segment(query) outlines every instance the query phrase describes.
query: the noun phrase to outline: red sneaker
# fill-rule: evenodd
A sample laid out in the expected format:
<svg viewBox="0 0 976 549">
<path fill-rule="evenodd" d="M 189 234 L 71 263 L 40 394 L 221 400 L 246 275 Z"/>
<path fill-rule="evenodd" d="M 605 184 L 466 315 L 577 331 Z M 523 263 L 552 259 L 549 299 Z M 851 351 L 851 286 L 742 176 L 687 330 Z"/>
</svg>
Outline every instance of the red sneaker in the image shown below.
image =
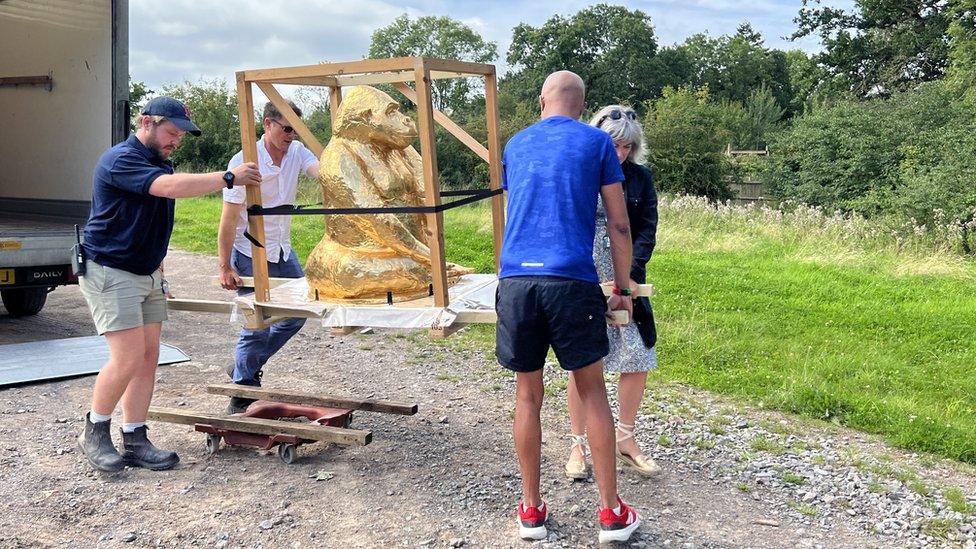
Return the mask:
<svg viewBox="0 0 976 549">
<path fill-rule="evenodd" d="M 539 540 L 546 539 L 547 535 L 547 531 L 545 524 L 547 517 L 547 508 L 544 502 L 538 507 L 526 507 L 520 502 L 518 509 L 519 538 L 527 540 Z"/>
<path fill-rule="evenodd" d="M 599 538 L 599 543 L 620 542 L 627 541 L 635 530 L 639 527 L 641 521 L 637 511 L 622 501 L 618 496 L 617 500 L 619 507 L 619 512 L 615 513 L 613 509 L 609 508 L 603 508 L 598 511 L 599 523 L 600 527 Z"/>
</svg>

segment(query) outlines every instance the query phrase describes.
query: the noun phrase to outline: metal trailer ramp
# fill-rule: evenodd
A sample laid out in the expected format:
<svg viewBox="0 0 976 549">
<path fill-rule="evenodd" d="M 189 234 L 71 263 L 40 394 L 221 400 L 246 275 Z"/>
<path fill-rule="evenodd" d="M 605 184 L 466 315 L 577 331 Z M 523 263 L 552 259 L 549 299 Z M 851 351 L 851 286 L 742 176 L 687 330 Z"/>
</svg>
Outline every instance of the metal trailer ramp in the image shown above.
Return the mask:
<svg viewBox="0 0 976 549">
<path fill-rule="evenodd" d="M 109 358 L 109 350 L 106 340 L 100 336 L 87 336 L 70 338 L 4 345 L 0 345 L 0 387 L 10 385 L 72 377 L 97 373 Z M 190 357 L 176 347 L 161 343 L 158 365 L 166 365 L 190 361 Z"/>
</svg>

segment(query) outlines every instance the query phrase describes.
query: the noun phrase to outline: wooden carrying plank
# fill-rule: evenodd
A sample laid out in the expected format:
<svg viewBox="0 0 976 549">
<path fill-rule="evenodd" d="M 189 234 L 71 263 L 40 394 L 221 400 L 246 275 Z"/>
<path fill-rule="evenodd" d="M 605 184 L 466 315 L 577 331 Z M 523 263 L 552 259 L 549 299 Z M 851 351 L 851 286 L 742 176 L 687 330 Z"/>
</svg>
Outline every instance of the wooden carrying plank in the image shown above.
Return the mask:
<svg viewBox="0 0 976 549">
<path fill-rule="evenodd" d="M 638 284 L 636 290 L 633 294 L 634 297 L 649 297 L 654 295 L 654 286 L 651 284 Z M 601 289 L 606 297 L 612 295 L 612 286 L 608 285 L 601 285 Z"/>
<path fill-rule="evenodd" d="M 495 324 L 498 320 L 498 313 L 487 309 L 480 311 L 460 311 L 451 326 L 458 324 Z M 627 322 L 627 311 L 613 311 L 613 315 L 614 321 L 620 324 Z M 439 328 L 431 328 L 435 330 Z"/>
<path fill-rule="evenodd" d="M 316 158 L 321 157 L 324 147 L 299 116 L 292 110 L 287 102 L 271 83 L 259 82 L 258 87 L 278 109 L 281 114 L 298 133 L 308 148 L 315 154 Z"/>
<path fill-rule="evenodd" d="M 149 407 L 148 419 L 156 421 L 188 425 L 205 424 L 218 428 L 265 435 L 288 434 L 307 439 L 340 444 L 365 446 L 371 442 L 372 434 L 367 431 L 286 421 L 235 416 L 224 416 L 189 413 L 178 409 L 158 407 Z"/>
<path fill-rule="evenodd" d="M 489 324 L 497 322 L 497 313 L 493 310 L 466 310 L 458 313 L 452 326 L 456 324 Z M 620 324 L 628 322 L 627 311 L 611 311 L 616 323 Z"/>
<path fill-rule="evenodd" d="M 291 281 L 296 280 L 291 278 L 269 277 L 269 288 L 275 288 Z M 254 288 L 254 278 L 249 276 L 238 276 L 241 280 L 240 288 Z M 210 277 L 212 285 L 220 287 L 220 277 L 215 275 Z"/>
<path fill-rule="evenodd" d="M 357 399 L 326 395 L 319 395 L 300 392 L 262 388 L 233 384 L 211 384 L 206 387 L 207 393 L 229 396 L 258 399 L 286 403 L 358 410 L 403 415 L 414 415 L 417 411 L 417 404 L 392 401 L 368 399 Z"/>
<path fill-rule="evenodd" d="M 233 302 L 210 300 L 182 299 L 172 299 L 167 299 L 167 306 L 169 310 L 173 310 L 193 312 L 218 313 L 232 314 L 235 306 Z"/>
<path fill-rule="evenodd" d="M 276 316 L 284 318 L 321 318 L 323 314 L 298 307 L 294 307 L 284 304 L 269 302 L 255 302 L 255 306 L 261 310 L 267 316 Z"/>
<path fill-rule="evenodd" d="M 465 323 L 455 322 L 447 327 L 439 328 L 430 328 L 428 331 L 428 337 L 436 340 L 445 339 L 467 326 Z"/>
<path fill-rule="evenodd" d="M 445 114 L 437 109 L 432 109 L 434 120 L 438 123 L 476 154 L 486 162 L 489 162 L 489 150 L 477 140 L 458 125 Z M 416 92 L 404 83 L 398 83 L 393 86 L 404 95 L 407 99 L 416 104 L 418 100 Z"/>
</svg>

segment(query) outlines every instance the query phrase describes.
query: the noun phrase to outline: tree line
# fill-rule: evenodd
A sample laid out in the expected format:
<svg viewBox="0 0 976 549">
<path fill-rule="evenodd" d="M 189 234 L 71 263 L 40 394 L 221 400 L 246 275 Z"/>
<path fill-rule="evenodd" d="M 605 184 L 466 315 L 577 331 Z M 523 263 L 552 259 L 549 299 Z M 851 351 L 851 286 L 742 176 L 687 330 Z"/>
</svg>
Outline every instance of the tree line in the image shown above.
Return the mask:
<svg viewBox="0 0 976 549">
<path fill-rule="evenodd" d="M 581 75 L 588 86 L 587 103 L 594 110 L 605 104 L 622 103 L 634 107 L 642 118 L 650 153 L 648 159 L 660 190 L 706 196 L 717 201 L 732 198 L 728 184 L 745 173 L 763 181 L 777 198 L 924 227 L 951 224 L 960 235 L 960 250 L 973 254 L 976 224 L 976 0 L 904 0 L 897 2 L 856 1 L 852 9 L 838 9 L 813 0 L 804 0 L 796 16 L 793 38 L 818 36 L 824 48 L 818 53 L 770 48 L 747 21 L 735 33 L 714 37 L 700 32 L 675 45 L 660 46 L 648 13 L 605 4 L 592 5 L 570 16 L 554 15 L 540 26 L 516 25 L 505 59 L 509 69 L 498 81 L 501 141 L 538 119 L 537 97 L 545 75 L 565 68 Z M 134 104 L 152 93 L 166 93 L 186 101 L 205 136 L 186 141 L 173 160 L 195 168 L 220 168 L 239 147 L 236 97 L 225 81 L 203 81 L 149 90 L 138 81 L 131 86 Z M 375 31 L 366 57 L 430 56 L 494 64 L 499 60 L 498 46 L 451 17 L 402 17 Z M 435 82 L 433 102 L 476 138 L 486 140 L 483 91 L 475 78 Z M 484 186 L 488 167 L 440 127 L 436 141 L 442 185 L 448 189 Z M 296 93 L 312 130 L 325 143 L 330 136 L 328 97 L 310 87 Z M 770 149 L 769 161 L 743 165 L 724 155 L 725 149 Z M 413 106 L 390 88 L 409 113 Z"/>
</svg>

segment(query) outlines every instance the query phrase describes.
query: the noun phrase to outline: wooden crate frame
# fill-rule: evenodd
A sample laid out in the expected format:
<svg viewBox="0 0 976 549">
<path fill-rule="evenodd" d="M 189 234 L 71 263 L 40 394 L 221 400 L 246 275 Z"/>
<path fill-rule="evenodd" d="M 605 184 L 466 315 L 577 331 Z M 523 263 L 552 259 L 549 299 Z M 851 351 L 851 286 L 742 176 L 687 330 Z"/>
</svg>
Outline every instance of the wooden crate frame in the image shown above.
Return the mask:
<svg viewBox="0 0 976 549">
<path fill-rule="evenodd" d="M 499 133 L 497 78 L 494 65 L 421 57 L 403 57 L 240 71 L 236 73 L 236 80 L 243 156 L 245 162 L 257 162 L 257 140 L 255 129 L 252 87 L 256 85 L 278 109 L 314 154 L 319 158 L 324 148 L 302 120 L 291 109 L 274 85 L 279 84 L 323 86 L 329 89 L 331 117 L 333 125 L 342 99 L 341 87 L 360 85 L 391 84 L 417 106 L 425 193 L 425 207 L 438 207 L 442 202 L 438 174 L 434 127 L 435 121 L 489 164 L 489 188 L 494 191 L 501 188 L 501 153 Z M 433 107 L 431 85 L 434 80 L 479 77 L 484 79 L 488 143 L 486 147 L 451 120 L 449 116 Z M 427 242 L 431 253 L 431 269 L 434 304 L 438 307 L 448 306 L 448 284 L 444 252 L 443 213 L 426 213 L 429 234 Z M 272 319 L 259 303 L 269 303 L 271 299 L 265 248 L 252 244 L 256 323 L 263 327 Z M 505 220 L 504 197 L 499 193 L 491 197 L 492 222 L 495 263 L 498 270 Z M 248 216 L 249 232 L 259 242 L 265 242 L 264 224 L 262 216 Z M 261 193 L 258 187 L 247 187 L 247 206 L 261 206 Z"/>
</svg>

